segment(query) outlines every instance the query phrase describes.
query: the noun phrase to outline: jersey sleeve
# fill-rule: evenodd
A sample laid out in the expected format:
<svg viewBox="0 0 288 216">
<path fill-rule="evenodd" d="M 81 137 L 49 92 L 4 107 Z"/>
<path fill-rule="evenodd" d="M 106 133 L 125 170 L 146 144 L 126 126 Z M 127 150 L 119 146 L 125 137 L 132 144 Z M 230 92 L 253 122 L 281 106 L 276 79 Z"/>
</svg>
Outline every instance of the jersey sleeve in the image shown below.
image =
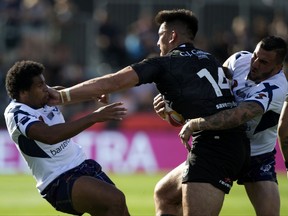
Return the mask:
<svg viewBox="0 0 288 216">
<path fill-rule="evenodd" d="M 275 105 L 273 104 L 283 103 L 285 96 L 285 92 L 284 94 L 282 90 L 276 83 L 272 83 L 267 81 L 268 82 L 262 82 L 252 89 L 252 92 L 250 93 L 245 101 L 254 101 L 261 105 L 263 109 L 265 112 L 272 109 Z"/>
<path fill-rule="evenodd" d="M 228 67 L 229 71 L 233 74 L 236 68 L 241 71 L 247 67 L 247 64 L 250 64 L 251 60 L 251 58 L 252 54 L 250 52 L 246 51 L 241 51 L 232 55 L 228 58 L 224 64 L 226 64 L 226 67 Z"/>
<path fill-rule="evenodd" d="M 256 87 L 259 91 L 254 91 L 253 93 L 251 92 L 244 101 L 245 102 L 255 102 L 259 104 L 262 108 L 264 112 L 266 112 L 269 105 L 269 102 L 271 102 L 271 95 L 269 99 L 269 94 L 263 89 Z"/>
<path fill-rule="evenodd" d="M 145 59 L 142 61 L 138 63 L 132 64 L 131 66 L 135 71 L 137 74 L 139 78 L 139 82 L 138 85 L 150 83 L 157 81 L 158 75 L 161 70 L 160 58 L 151 58 L 149 59 Z M 163 72 L 163 69 L 162 70 Z"/>
<path fill-rule="evenodd" d="M 40 121 L 39 116 L 31 110 L 29 109 L 25 109 L 25 110 L 20 107 L 19 109 L 12 110 L 14 122 L 15 122 L 15 126 L 18 130 L 21 133 L 27 137 L 27 132 L 32 124 L 33 124 Z"/>
</svg>

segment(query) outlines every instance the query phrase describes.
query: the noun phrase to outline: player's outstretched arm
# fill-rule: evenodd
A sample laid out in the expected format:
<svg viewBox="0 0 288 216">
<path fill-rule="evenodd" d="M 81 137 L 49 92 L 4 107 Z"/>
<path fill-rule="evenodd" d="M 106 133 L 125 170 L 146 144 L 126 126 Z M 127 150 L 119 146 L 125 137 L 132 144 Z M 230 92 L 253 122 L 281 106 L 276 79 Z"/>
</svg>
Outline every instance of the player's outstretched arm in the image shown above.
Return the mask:
<svg viewBox="0 0 288 216">
<path fill-rule="evenodd" d="M 283 106 L 281 114 L 279 119 L 278 130 L 278 140 L 283 158 L 284 159 L 287 172 L 287 179 L 288 177 L 288 102 L 286 101 L 285 101 Z"/>
<path fill-rule="evenodd" d="M 83 82 L 68 88 L 58 91 L 57 92 L 51 89 L 49 91 L 50 98 L 48 104 L 51 105 L 55 105 L 75 103 L 87 100 L 98 100 L 102 95 L 126 89 L 133 87 L 138 84 L 139 80 L 137 73 L 134 71 L 132 67 L 129 66 L 122 69 L 115 73 L 108 74 L 101 77 L 94 78 Z"/>
<path fill-rule="evenodd" d="M 50 144 L 55 144 L 59 142 L 70 138 L 78 134 L 89 127 L 98 122 L 102 122 L 110 120 L 115 120 L 119 121 L 127 114 L 127 110 L 120 101 L 116 103 L 113 103 L 102 107 L 91 113 L 77 120 L 50 126 L 41 121 L 33 124 L 30 127 L 27 134 L 29 138 L 45 143 Z"/>
</svg>

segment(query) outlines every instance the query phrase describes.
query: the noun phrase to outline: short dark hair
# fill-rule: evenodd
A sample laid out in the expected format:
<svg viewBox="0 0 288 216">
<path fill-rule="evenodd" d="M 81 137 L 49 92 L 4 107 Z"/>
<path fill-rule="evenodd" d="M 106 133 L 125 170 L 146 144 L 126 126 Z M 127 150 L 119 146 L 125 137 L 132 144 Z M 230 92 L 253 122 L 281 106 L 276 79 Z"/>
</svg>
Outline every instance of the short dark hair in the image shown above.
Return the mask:
<svg viewBox="0 0 288 216">
<path fill-rule="evenodd" d="M 158 13 L 155 18 L 155 20 L 156 24 L 160 25 L 165 22 L 169 24 L 177 21 L 183 23 L 186 27 L 188 32 L 191 37 L 192 41 L 194 39 L 198 31 L 198 20 L 194 13 L 192 11 L 184 9 L 176 9 L 172 10 L 163 10 L 159 12 Z"/>
<path fill-rule="evenodd" d="M 19 61 L 14 64 L 8 71 L 6 75 L 6 82 L 5 80 L 6 89 L 8 96 L 13 99 L 19 99 L 20 92 L 25 90 L 29 90 L 31 86 L 33 83 L 33 77 L 40 75 L 44 72 L 45 69 L 43 65 L 39 63 L 32 61 L 26 60 L 28 61 Z"/>
<path fill-rule="evenodd" d="M 280 38 L 282 37 L 272 36 L 268 36 L 264 38 L 259 42 L 260 48 L 261 48 L 267 51 L 272 51 L 276 52 L 277 57 L 277 61 L 280 63 L 283 63 L 286 57 L 287 53 L 287 44 L 284 39 Z"/>
</svg>

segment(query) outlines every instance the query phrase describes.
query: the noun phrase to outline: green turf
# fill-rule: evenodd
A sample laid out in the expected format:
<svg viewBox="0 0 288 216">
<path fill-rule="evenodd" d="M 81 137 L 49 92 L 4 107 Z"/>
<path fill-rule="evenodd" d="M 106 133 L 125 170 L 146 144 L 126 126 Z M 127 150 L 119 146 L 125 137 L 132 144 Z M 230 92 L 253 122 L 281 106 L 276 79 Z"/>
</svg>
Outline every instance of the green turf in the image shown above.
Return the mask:
<svg viewBox="0 0 288 216">
<path fill-rule="evenodd" d="M 51 207 L 45 200 L 41 198 L 36 189 L 33 177 L 26 175 L 0 175 L 0 216 L 67 216 L 68 214 L 58 212 Z M 126 195 L 128 206 L 132 216 L 154 216 L 153 192 L 154 184 L 164 175 L 160 173 L 161 174 L 150 175 L 146 174 L 128 175 L 120 175 L 110 174 L 111 178 Z M 246 216 L 255 215 L 253 209 L 250 204 L 243 188 L 243 187 L 234 184 L 232 191 L 226 198 L 220 215 L 225 216 L 239 215 Z M 285 175 L 283 174 L 279 176 L 279 184 L 281 196 L 281 216 L 288 216 L 288 183 Z"/>
</svg>

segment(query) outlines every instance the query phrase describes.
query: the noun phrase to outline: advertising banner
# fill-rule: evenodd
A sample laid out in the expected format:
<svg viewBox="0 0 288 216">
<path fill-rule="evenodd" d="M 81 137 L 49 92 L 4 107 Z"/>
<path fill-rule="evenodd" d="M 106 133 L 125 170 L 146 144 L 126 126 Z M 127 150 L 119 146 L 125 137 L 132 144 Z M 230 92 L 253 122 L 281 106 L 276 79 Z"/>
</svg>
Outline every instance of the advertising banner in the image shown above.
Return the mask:
<svg viewBox="0 0 288 216">
<path fill-rule="evenodd" d="M 177 130 L 142 130 L 103 130 L 99 131 L 91 130 L 87 130 L 76 136 L 74 140 L 82 146 L 88 157 L 94 159 L 100 163 L 105 171 L 108 171 L 118 173 L 125 173 L 142 172 L 151 173 L 166 170 L 170 170 L 186 160 L 187 151 L 186 150 L 180 141 Z M 29 172 L 25 162 L 19 153 L 15 145 L 11 140 L 6 130 L 0 130 L 0 174 L 4 174 L 24 172 Z M 283 160 L 277 143 L 277 162 L 276 169 L 279 171 L 285 171 Z"/>
</svg>

